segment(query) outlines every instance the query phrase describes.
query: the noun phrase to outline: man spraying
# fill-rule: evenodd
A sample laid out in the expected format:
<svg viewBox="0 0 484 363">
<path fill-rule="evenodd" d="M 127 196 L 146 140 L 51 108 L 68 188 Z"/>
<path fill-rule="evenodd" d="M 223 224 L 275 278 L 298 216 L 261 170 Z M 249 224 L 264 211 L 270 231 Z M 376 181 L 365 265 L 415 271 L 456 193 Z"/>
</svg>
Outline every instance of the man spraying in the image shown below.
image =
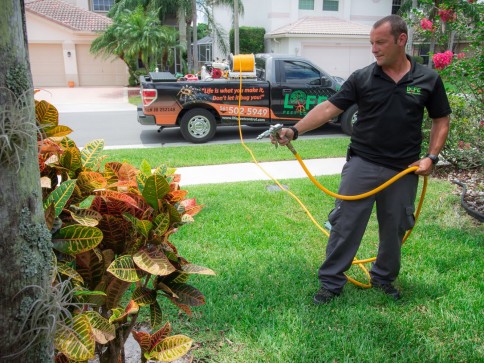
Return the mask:
<svg viewBox="0 0 484 363">
<path fill-rule="evenodd" d="M 354 125 L 348 152 L 347 162 L 343 168 L 339 194 L 354 195 L 369 191 L 410 166 L 419 166 L 414 174 L 408 174 L 389 187 L 370 197 L 355 201 L 336 200 L 335 205 L 328 218 L 332 227 L 326 251 L 326 258 L 319 270 L 318 276 L 321 287 L 314 297 L 314 304 L 325 304 L 340 294 L 347 280 L 344 274 L 350 267 L 358 249 L 375 203 L 379 229 L 379 245 L 377 257 L 370 271 L 371 285 L 396 299 L 400 299 L 400 292 L 392 285 L 400 271 L 401 246 L 403 236 L 414 224 L 414 206 L 418 183 L 418 175 L 429 175 L 447 138 L 451 111 L 442 80 L 436 72 L 417 63 L 405 54 L 405 47 L 408 37 L 406 24 L 400 16 L 392 15 L 381 19 L 374 24 L 370 33 L 370 41 L 376 62 L 365 68 L 355 71 L 343 85 L 340 91 L 326 101 L 318 105 L 294 126 L 281 129 L 278 138 L 272 138 L 272 142 L 286 145 L 299 135 L 325 124 L 355 103 L 358 105 L 358 116 Z M 424 157 L 420 159 L 422 136 L 421 130 L 425 108 L 432 120 L 429 149 Z"/>
</svg>

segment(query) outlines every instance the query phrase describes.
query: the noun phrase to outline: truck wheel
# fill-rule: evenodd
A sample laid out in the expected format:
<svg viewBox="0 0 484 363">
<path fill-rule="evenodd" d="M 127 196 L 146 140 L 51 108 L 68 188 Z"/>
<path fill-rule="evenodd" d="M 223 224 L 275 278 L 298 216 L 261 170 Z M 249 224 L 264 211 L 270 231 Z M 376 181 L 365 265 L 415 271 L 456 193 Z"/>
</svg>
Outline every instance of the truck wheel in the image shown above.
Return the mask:
<svg viewBox="0 0 484 363">
<path fill-rule="evenodd" d="M 356 122 L 357 118 L 358 106 L 355 104 L 351 106 L 340 116 L 340 122 L 342 131 L 346 134 L 350 136 L 351 136 L 353 129 L 353 124 Z"/>
<path fill-rule="evenodd" d="M 204 143 L 212 139 L 216 131 L 216 123 L 214 115 L 210 111 L 199 108 L 197 109 L 193 109 L 184 114 L 181 120 L 180 129 L 183 136 L 187 141 L 194 143 Z"/>
</svg>

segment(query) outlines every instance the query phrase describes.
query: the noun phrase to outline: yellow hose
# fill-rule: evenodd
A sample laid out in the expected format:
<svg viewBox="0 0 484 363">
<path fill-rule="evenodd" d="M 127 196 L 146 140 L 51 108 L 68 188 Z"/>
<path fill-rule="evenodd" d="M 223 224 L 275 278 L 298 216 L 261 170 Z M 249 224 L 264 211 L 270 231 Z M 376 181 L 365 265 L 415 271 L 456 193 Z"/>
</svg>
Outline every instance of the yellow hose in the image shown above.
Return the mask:
<svg viewBox="0 0 484 363">
<path fill-rule="evenodd" d="M 365 193 L 351 196 L 338 194 L 331 191 L 326 188 L 315 179 L 306 166 L 304 162 L 290 142 L 287 146 L 293 154 L 311 181 L 321 190 L 327 194 L 337 199 L 353 201 L 366 198 L 379 192 L 395 182 L 404 176 L 417 170 L 417 166 L 407 168 L 376 188 Z M 329 233 L 319 224 L 299 198 L 293 193 L 285 188 L 259 164 L 252 151 L 244 142 L 241 126 L 240 116 L 242 89 L 242 68 L 241 61 L 239 61 L 240 75 L 240 83 L 238 105 L 238 127 L 240 140 L 242 145 L 251 156 L 255 164 L 260 168 L 262 172 L 272 180 L 279 188 L 287 193 L 294 198 L 306 213 L 315 226 L 329 238 Z M 363 283 L 345 274 L 347 280 L 357 286 L 364 288 L 371 288 L 371 278 L 368 269 L 363 265 L 375 261 L 376 257 L 360 260 L 355 257 L 352 264 L 358 266 L 364 273 L 367 277 L 369 283 Z M 424 201 L 428 181 L 428 177 L 424 175 L 424 181 L 417 209 L 415 213 L 415 225 L 417 221 Z M 407 240 L 414 228 L 414 226 L 406 232 L 402 240 L 402 244 Z"/>
</svg>

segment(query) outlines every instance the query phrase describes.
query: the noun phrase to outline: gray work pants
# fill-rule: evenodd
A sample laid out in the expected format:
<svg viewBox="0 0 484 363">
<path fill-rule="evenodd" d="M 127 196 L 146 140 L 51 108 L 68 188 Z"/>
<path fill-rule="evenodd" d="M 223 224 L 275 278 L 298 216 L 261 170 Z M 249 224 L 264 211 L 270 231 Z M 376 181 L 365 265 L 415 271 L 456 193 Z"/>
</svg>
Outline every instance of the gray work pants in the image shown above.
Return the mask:
<svg viewBox="0 0 484 363">
<path fill-rule="evenodd" d="M 347 280 L 344 274 L 350 267 L 359 247 L 375 202 L 379 231 L 379 245 L 377 258 L 371 269 L 370 273 L 373 280 L 380 283 L 392 283 L 399 274 L 400 266 L 401 245 L 404 233 L 414 225 L 414 206 L 418 182 L 418 176 L 412 173 L 405 176 L 385 189 L 374 195 L 364 199 L 353 201 L 336 200 L 335 207 L 330 213 L 328 217 L 332 227 L 326 251 L 326 259 L 319 270 L 318 275 L 322 287 L 339 294 Z M 397 171 L 369 162 L 357 156 L 353 156 L 345 165 L 342 172 L 342 179 L 339 189 L 339 194 L 346 195 L 356 195 L 372 190 L 398 173 Z"/>
</svg>

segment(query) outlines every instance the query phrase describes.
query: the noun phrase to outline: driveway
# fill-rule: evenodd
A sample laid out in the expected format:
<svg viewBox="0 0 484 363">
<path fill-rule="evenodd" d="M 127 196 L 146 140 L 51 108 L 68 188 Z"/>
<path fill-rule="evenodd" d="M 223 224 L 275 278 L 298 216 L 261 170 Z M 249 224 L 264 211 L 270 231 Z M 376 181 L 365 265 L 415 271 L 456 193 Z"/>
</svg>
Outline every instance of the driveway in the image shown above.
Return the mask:
<svg viewBox="0 0 484 363">
<path fill-rule="evenodd" d="M 136 106 L 128 102 L 128 87 L 75 87 L 71 88 L 65 87 L 49 87 L 47 88 L 39 88 L 39 92 L 35 96 L 35 100 L 45 100 L 55 106 L 60 113 L 71 112 L 113 111 L 131 111 L 136 110 Z"/>
</svg>

